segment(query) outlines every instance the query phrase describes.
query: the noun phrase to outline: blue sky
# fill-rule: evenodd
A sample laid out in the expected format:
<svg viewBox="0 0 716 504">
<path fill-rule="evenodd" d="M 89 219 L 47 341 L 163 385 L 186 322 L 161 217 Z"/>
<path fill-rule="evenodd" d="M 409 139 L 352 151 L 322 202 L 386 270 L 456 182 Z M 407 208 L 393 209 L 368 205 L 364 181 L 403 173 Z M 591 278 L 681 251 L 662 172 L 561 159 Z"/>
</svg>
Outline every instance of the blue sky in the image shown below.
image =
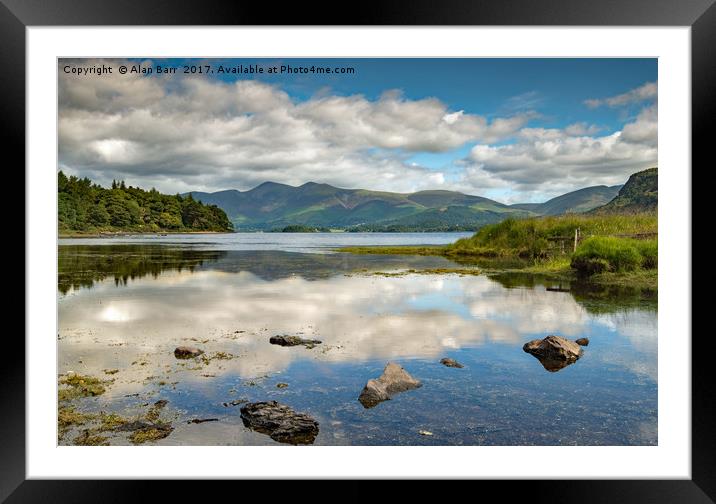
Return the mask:
<svg viewBox="0 0 716 504">
<path fill-rule="evenodd" d="M 484 115 L 490 117 L 533 109 L 541 112 L 545 115 L 538 123 L 550 127 L 561 127 L 581 121 L 599 124 L 612 131 L 621 127 L 627 118 L 624 111 L 603 107 L 591 109 L 583 104 L 584 100 L 595 97 L 606 97 L 620 94 L 648 82 L 657 80 L 658 60 L 654 58 L 632 59 L 597 58 L 579 59 L 462 59 L 258 59 L 212 60 L 210 64 L 243 65 L 257 64 L 267 66 L 285 63 L 298 66 L 323 65 L 353 67 L 357 73 L 350 75 L 213 75 L 216 79 L 230 82 L 240 79 L 258 80 L 279 86 L 297 100 L 307 100 L 319 93 L 329 91 L 342 97 L 360 93 L 370 99 L 377 99 L 386 89 L 400 89 L 406 98 L 416 100 L 436 96 L 451 109 Z M 196 60 L 169 59 L 153 61 L 179 67 L 185 64 L 196 64 Z"/>
<path fill-rule="evenodd" d="M 216 74 L 161 76 L 118 75 L 107 79 L 60 74 L 60 162 L 67 171 L 105 180 L 119 177 L 165 190 L 250 188 L 266 179 L 297 185 L 310 180 L 344 186 L 401 191 L 435 188 L 459 190 L 507 201 L 539 201 L 565 191 L 592 185 L 623 183 L 631 173 L 656 164 L 656 59 L 324 59 L 156 60 L 138 59 L 123 63 L 180 67 L 186 64 L 209 64 L 214 71 L 218 65 L 272 65 L 353 67 L 356 73 L 325 75 Z M 150 129 L 163 148 L 136 133 L 138 125 Z M 191 117 L 197 129 L 175 127 Z M 196 142 L 197 135 L 207 137 L 188 153 L 187 142 Z M 97 64 L 96 60 L 72 60 L 75 65 Z M 102 60 L 116 66 L 121 60 Z"/>
</svg>

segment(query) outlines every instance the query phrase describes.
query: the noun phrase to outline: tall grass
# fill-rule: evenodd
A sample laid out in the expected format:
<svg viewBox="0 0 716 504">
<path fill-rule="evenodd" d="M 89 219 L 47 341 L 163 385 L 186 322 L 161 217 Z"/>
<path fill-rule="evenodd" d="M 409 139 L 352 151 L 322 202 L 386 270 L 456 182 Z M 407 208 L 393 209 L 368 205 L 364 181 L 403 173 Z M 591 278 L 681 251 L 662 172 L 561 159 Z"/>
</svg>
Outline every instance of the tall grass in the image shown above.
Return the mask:
<svg viewBox="0 0 716 504">
<path fill-rule="evenodd" d="M 546 257 L 555 252 L 559 242 L 550 239 L 564 236 L 568 252 L 572 250 L 569 241 L 579 227 L 582 237 L 628 234 L 655 233 L 658 228 L 657 214 L 622 215 L 588 215 L 574 214 L 526 219 L 508 219 L 499 223 L 485 226 L 471 237 L 461 239 L 446 247 L 446 255 L 516 256 L 537 258 Z"/>
<path fill-rule="evenodd" d="M 626 238 L 595 236 L 586 239 L 572 256 L 571 267 L 583 274 L 589 275 L 608 271 L 613 272 L 619 272 L 634 271 L 640 269 L 652 269 L 657 267 L 658 246 L 656 240 L 638 240 Z"/>
</svg>

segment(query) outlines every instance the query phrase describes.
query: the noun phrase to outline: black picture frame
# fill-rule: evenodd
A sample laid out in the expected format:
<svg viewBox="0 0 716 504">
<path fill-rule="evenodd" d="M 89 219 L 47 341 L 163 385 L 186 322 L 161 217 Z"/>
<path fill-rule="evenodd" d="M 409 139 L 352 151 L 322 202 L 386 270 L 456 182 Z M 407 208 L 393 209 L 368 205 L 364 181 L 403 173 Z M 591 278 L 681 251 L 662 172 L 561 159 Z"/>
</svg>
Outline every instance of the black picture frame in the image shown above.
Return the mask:
<svg viewBox="0 0 716 504">
<path fill-rule="evenodd" d="M 692 114 L 692 166 L 709 166 L 706 160 L 710 140 L 707 126 L 714 114 L 714 90 L 716 86 L 716 7 L 713 0 L 499 0 L 459 1 L 453 0 L 365 1 L 350 7 L 350 17 L 335 3 L 322 2 L 270 4 L 263 2 L 192 0 L 0 0 L 0 110 L 2 114 L 0 129 L 6 153 L 16 154 L 16 166 L 25 164 L 25 29 L 32 26 L 207 25 L 460 25 L 691 26 Z M 700 332 L 692 330 L 692 480 L 639 480 L 481 482 L 506 496 L 520 493 L 532 501 L 569 502 L 716 502 L 716 444 L 714 406 L 711 390 L 714 337 L 711 331 Z M 122 502 L 137 498 L 134 483 L 115 481 L 53 481 L 25 480 L 25 346 L 19 338 L 5 338 L 12 357 L 2 365 L 4 411 L 0 418 L 0 502 Z M 699 297 L 692 291 L 692 314 L 703 318 L 709 296 Z M 698 199 L 693 192 L 692 211 L 694 218 L 707 212 L 705 198 Z M 161 485 L 167 499 L 172 491 L 185 492 L 185 484 L 166 482 Z M 692 246 L 692 263 L 704 260 L 707 251 Z M 204 485 L 203 497 L 215 490 L 225 491 L 225 485 Z M 281 496 L 276 487 L 271 486 L 273 499 Z M 683 174 L 693 176 L 694 170 L 687 166 Z M 690 335 L 668 335 L 683 338 L 687 344 Z M 285 493 L 296 491 L 295 483 Z"/>
</svg>

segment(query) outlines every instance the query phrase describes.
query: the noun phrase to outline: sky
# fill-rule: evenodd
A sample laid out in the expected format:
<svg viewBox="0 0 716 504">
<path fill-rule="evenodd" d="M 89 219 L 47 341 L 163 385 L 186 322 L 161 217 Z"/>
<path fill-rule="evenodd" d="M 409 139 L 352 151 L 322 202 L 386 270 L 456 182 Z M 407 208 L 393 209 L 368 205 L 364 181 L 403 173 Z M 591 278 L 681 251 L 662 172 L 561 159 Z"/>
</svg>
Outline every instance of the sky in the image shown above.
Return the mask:
<svg viewBox="0 0 716 504">
<path fill-rule="evenodd" d="M 248 190 L 268 180 L 297 186 L 311 181 L 349 188 L 407 192 L 430 189 L 455 190 L 508 203 L 537 202 L 586 186 L 623 184 L 631 173 L 657 165 L 657 59 L 310 59 L 210 59 L 60 60 L 58 66 L 59 168 L 69 175 L 85 176 L 106 187 L 116 178 L 132 185 L 168 193 L 193 191 Z M 331 68 L 331 73 L 310 72 L 312 67 Z M 263 69 L 263 73 L 245 73 L 250 66 Z M 110 67 L 111 73 L 95 71 Z"/>
</svg>

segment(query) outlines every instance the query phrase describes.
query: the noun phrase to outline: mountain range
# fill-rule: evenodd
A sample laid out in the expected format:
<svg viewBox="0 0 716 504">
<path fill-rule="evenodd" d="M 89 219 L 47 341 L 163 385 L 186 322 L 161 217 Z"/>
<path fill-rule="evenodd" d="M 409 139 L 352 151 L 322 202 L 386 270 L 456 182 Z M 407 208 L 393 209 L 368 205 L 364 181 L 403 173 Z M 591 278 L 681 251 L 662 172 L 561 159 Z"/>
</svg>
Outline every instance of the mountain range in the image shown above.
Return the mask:
<svg viewBox="0 0 716 504">
<path fill-rule="evenodd" d="M 381 192 L 362 189 L 344 189 L 325 184 L 309 182 L 297 187 L 273 182 L 265 182 L 248 191 L 228 190 L 210 193 L 190 192 L 193 198 L 206 204 L 215 205 L 224 210 L 237 231 L 267 231 L 299 226 L 322 229 L 340 229 L 352 231 L 472 231 L 486 224 L 497 222 L 509 217 L 519 218 L 544 215 L 555 215 L 571 212 L 585 212 L 609 203 L 617 194 L 622 186 L 593 186 L 559 196 L 546 202 L 508 205 L 483 197 L 443 190 L 431 190 L 408 193 Z"/>
</svg>

